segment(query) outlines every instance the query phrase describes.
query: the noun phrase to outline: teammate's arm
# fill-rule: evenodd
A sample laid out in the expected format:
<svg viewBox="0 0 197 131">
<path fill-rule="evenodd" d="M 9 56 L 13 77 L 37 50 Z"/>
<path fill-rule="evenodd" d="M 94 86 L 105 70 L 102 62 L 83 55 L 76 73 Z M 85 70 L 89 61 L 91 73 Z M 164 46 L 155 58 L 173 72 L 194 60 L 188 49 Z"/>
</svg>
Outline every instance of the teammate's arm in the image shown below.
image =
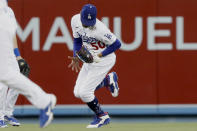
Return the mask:
<svg viewBox="0 0 197 131">
<path fill-rule="evenodd" d="M 16 57 L 17 60 L 23 59 L 22 58 L 20 54 L 20 51 L 19 51 L 17 42 L 16 35 L 13 39 L 14 47 L 14 53 Z"/>
<path fill-rule="evenodd" d="M 21 73 L 28 77 L 29 76 L 30 68 L 26 61 L 21 57 L 20 52 L 18 48 L 18 46 L 16 36 L 13 38 L 14 49 L 14 53 L 18 62 L 18 63 L 20 70 Z"/>
</svg>

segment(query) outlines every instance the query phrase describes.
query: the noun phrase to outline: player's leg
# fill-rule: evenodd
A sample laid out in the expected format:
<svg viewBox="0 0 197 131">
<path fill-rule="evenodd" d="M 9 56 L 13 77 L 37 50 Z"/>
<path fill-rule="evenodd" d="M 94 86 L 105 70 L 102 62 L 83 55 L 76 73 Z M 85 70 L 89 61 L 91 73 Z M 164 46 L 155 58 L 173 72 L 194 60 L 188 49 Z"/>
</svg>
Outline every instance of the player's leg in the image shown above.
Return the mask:
<svg viewBox="0 0 197 131">
<path fill-rule="evenodd" d="M 83 85 L 80 86 L 79 91 L 79 95 L 83 102 L 87 103 L 88 107 L 96 114 L 95 119 L 91 124 L 86 127 L 89 128 L 97 128 L 103 125 L 108 124 L 110 120 L 109 115 L 102 110 L 99 103 L 97 98 L 95 97 L 94 92 L 97 86 L 95 85 L 99 85 L 103 80 L 108 72 L 113 66 L 115 63 L 115 59 L 113 59 L 109 58 L 111 59 L 106 59 L 106 61 L 103 61 L 97 64 L 91 64 L 93 65 L 88 64 L 84 64 L 87 66 L 88 70 L 88 72 L 86 72 L 86 78 L 83 84 Z"/>
<path fill-rule="evenodd" d="M 105 73 L 95 73 L 97 72 L 93 73 L 92 71 L 89 71 L 87 75 L 87 79 L 88 78 L 84 84 L 83 83 L 83 88 L 80 88 L 80 97 L 82 100 L 82 101 L 86 103 L 91 110 L 95 113 L 95 117 L 93 121 L 90 125 L 87 126 L 87 128 L 97 128 L 101 126 L 109 123 L 110 119 L 108 114 L 105 114 L 100 105 L 98 101 L 98 100 L 94 94 L 95 88 L 96 88 L 95 85 L 96 85 L 102 81 L 105 76 L 106 76 L 107 72 Z"/>
<path fill-rule="evenodd" d="M 101 115 L 105 114 L 104 113 L 99 104 L 98 101 L 94 95 L 95 85 L 94 86 L 94 87 L 90 89 L 84 87 L 87 86 L 87 82 L 89 78 L 88 79 L 88 74 L 89 70 L 86 68 L 88 68 L 87 64 L 84 64 L 82 67 L 82 68 L 78 76 L 76 84 L 74 89 L 74 93 L 76 97 L 81 98 L 83 102 L 87 103 L 88 107 L 94 112 L 95 112 L 96 115 L 97 113 L 96 117 L 97 119 L 97 116 Z M 102 81 L 102 77 L 100 81 L 99 79 L 100 83 Z"/>
<path fill-rule="evenodd" d="M 13 89 L 9 89 L 7 95 L 5 107 L 5 120 L 10 124 L 14 126 L 20 126 L 20 124 L 18 120 L 13 116 L 14 107 L 18 97 L 19 93 L 17 90 Z M 18 64 L 17 65 L 16 60 L 10 60 L 12 61 L 9 61 L 13 63 L 9 65 L 11 65 L 11 68 L 13 68 L 13 70 L 17 70 L 19 73 L 20 71 Z"/>
<path fill-rule="evenodd" d="M 101 89 L 99 88 L 105 87 L 110 91 L 113 97 L 117 97 L 119 93 L 118 81 L 118 77 L 116 72 L 112 72 L 108 74 L 104 79 L 96 88 L 96 90 Z"/>
<path fill-rule="evenodd" d="M 17 90 L 13 89 L 9 89 L 7 95 L 5 107 L 5 120 L 10 124 L 14 126 L 20 126 L 20 122 L 13 116 L 14 107 L 17 100 L 19 94 Z"/>
<path fill-rule="evenodd" d="M 108 88 L 110 91 L 113 97 L 117 97 L 119 94 L 118 78 L 117 74 L 115 73 L 117 72 L 112 72 L 107 75 L 108 81 Z"/>
<path fill-rule="evenodd" d="M 53 119 L 53 115 L 52 110 L 55 106 L 56 102 L 56 97 L 53 95 L 45 93 L 40 87 L 24 76 L 20 73 L 16 71 L 12 70 L 14 71 L 10 71 L 1 81 L 5 83 L 9 88 L 17 90 L 20 93 L 27 97 L 28 100 L 35 106 L 40 109 L 41 109 L 40 116 L 40 126 L 43 127 L 47 126 L 52 120 Z"/>
<path fill-rule="evenodd" d="M 81 69 L 77 78 L 76 83 L 74 89 L 74 93 L 75 97 L 80 98 L 81 98 L 83 102 L 87 103 L 88 107 L 91 109 L 92 109 L 93 112 L 95 112 L 95 114 L 99 115 L 104 113 L 101 109 L 97 99 L 96 100 L 96 96 L 94 99 L 94 95 L 91 94 L 94 94 L 94 88 L 91 89 L 92 93 L 89 93 L 92 95 L 88 96 L 87 94 L 84 93 L 84 97 L 86 95 L 86 96 L 88 100 L 84 100 L 86 98 L 82 98 L 83 96 L 83 92 L 86 92 L 86 90 L 82 91 L 82 89 L 83 89 L 85 85 L 86 86 L 85 82 L 86 83 L 88 79 L 88 75 L 87 77 L 89 70 L 87 64 L 83 64 L 82 68 Z M 90 92 L 89 88 L 87 92 Z M 89 101 L 87 102 L 85 101 Z M 90 97 L 92 98 L 89 98 Z M 95 100 L 92 100 L 93 99 Z M 89 102 L 90 101 L 90 104 Z"/>
<path fill-rule="evenodd" d="M 99 90 L 99 89 L 104 87 L 108 87 L 109 83 L 108 85 L 109 82 L 108 81 L 107 75 L 100 84 L 96 87 L 95 91 Z"/>
<path fill-rule="evenodd" d="M 3 128 L 8 127 L 5 122 L 4 117 L 5 106 L 6 96 L 8 88 L 5 84 L 1 83 L 0 84 L 0 128 Z"/>
<path fill-rule="evenodd" d="M 81 86 L 82 84 L 83 86 L 83 82 L 84 84 L 86 77 L 87 79 L 86 75 L 87 77 L 87 71 L 88 73 L 87 67 L 85 65 L 84 63 L 78 75 L 75 85 L 74 89 L 74 93 L 75 97 L 80 98 L 79 90 Z"/>
</svg>

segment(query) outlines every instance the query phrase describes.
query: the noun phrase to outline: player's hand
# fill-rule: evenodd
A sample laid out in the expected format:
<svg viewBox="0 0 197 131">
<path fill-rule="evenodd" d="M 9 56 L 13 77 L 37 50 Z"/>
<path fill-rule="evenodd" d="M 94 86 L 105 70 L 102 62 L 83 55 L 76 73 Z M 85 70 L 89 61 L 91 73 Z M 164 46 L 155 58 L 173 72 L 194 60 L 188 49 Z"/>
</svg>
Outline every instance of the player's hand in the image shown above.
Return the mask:
<svg viewBox="0 0 197 131">
<path fill-rule="evenodd" d="M 30 69 L 29 65 L 28 64 L 23 58 L 19 56 L 20 57 L 17 57 L 18 64 L 20 69 L 20 72 L 27 77 L 29 77 Z"/>
<path fill-rule="evenodd" d="M 72 60 L 71 61 L 71 62 L 68 66 L 68 68 L 72 67 L 72 71 L 76 70 L 75 71 L 77 72 L 81 69 L 79 63 L 79 58 L 78 57 L 74 57 L 68 56 L 68 59 Z"/>
<path fill-rule="evenodd" d="M 101 57 L 100 54 L 98 54 L 93 51 L 91 51 L 91 53 L 93 57 L 93 61 L 96 63 L 100 62 Z"/>
</svg>

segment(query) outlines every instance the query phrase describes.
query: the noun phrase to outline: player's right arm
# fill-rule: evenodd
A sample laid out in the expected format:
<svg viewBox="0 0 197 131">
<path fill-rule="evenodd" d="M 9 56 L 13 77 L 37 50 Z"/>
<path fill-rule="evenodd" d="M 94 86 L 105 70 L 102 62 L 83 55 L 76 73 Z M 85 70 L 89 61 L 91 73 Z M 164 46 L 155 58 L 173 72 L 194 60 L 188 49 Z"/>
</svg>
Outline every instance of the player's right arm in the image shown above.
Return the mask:
<svg viewBox="0 0 197 131">
<path fill-rule="evenodd" d="M 76 51 L 79 51 L 81 49 L 82 45 L 82 38 L 80 37 L 78 32 L 80 27 L 79 28 L 79 23 L 77 22 L 79 22 L 77 17 L 78 17 L 80 16 L 76 15 L 72 17 L 71 21 L 71 25 L 74 39 L 73 40 L 73 57 L 69 56 L 67 57 L 72 60 L 71 61 L 71 62 L 68 66 L 69 68 L 72 67 L 72 70 L 78 72 L 78 70 L 80 70 L 79 60 L 77 56 L 76 55 Z"/>
<path fill-rule="evenodd" d="M 80 70 L 79 60 L 77 56 L 76 55 L 76 51 L 79 51 L 81 49 L 82 45 L 82 39 L 80 38 L 74 38 L 73 43 L 73 57 L 69 56 L 67 57 L 72 60 L 70 61 L 72 62 L 68 65 L 69 69 L 71 66 L 73 71 L 75 70 L 77 73 L 79 69 Z"/>
</svg>

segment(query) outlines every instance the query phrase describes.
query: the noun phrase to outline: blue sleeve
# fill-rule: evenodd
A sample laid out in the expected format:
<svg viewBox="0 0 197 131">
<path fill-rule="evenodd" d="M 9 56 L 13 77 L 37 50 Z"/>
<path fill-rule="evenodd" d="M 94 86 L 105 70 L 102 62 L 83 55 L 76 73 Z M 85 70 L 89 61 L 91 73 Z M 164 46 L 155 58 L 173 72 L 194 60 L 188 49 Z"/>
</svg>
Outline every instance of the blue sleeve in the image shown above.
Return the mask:
<svg viewBox="0 0 197 131">
<path fill-rule="evenodd" d="M 80 38 L 74 38 L 73 43 L 73 54 L 74 58 L 76 55 L 76 51 L 79 51 L 81 49 L 82 45 L 82 39 Z"/>
<path fill-rule="evenodd" d="M 109 46 L 102 52 L 102 56 L 105 56 L 113 52 L 114 52 L 121 47 L 121 43 L 117 38 L 116 40 L 113 44 Z"/>
<path fill-rule="evenodd" d="M 20 52 L 18 48 L 15 48 L 14 51 L 14 53 L 16 57 L 20 56 Z"/>
</svg>

